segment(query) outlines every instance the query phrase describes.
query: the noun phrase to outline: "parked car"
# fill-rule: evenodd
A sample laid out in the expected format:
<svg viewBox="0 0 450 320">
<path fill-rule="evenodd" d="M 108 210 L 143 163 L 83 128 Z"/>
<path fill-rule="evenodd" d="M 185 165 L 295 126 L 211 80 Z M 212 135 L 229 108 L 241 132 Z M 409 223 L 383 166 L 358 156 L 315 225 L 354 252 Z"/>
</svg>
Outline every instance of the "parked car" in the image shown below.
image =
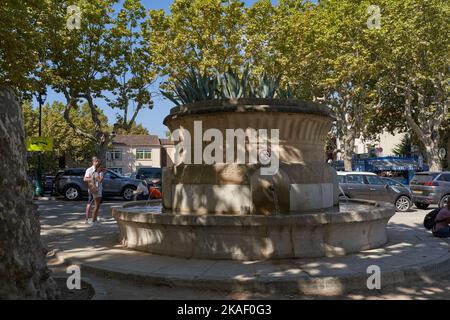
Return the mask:
<svg viewBox="0 0 450 320">
<path fill-rule="evenodd" d="M 135 172 L 131 174 L 131 178 L 137 179 L 140 180 L 146 180 L 149 185 L 153 185 L 160 189 L 161 187 L 162 173 L 162 169 L 160 168 L 148 167 L 141 167 Z"/>
<path fill-rule="evenodd" d="M 53 190 L 54 183 L 55 177 L 50 175 L 42 175 L 41 178 L 41 185 L 44 192 L 52 192 Z M 32 175 L 28 176 L 28 180 L 33 184 L 33 187 L 35 187 L 36 179 L 35 175 L 31 176 Z"/>
<path fill-rule="evenodd" d="M 446 206 L 450 196 L 450 172 L 422 172 L 415 175 L 410 184 L 410 186 L 413 196 L 413 201 L 417 208 L 422 209 L 427 209 L 432 204 L 438 204 L 441 209 Z"/>
<path fill-rule="evenodd" d="M 388 202 L 393 203 L 396 207 L 397 211 L 404 212 L 409 210 L 412 205 L 411 199 L 411 195 L 407 187 L 394 180 L 390 179 L 392 182 L 385 180 L 373 173 L 369 172 L 338 172 L 339 183 L 342 194 L 341 197 Z"/>
<path fill-rule="evenodd" d="M 412 193 L 409 187 L 403 184 L 397 180 L 390 178 L 383 177 L 382 180 L 386 182 L 391 188 L 393 191 L 397 193 L 395 203 L 397 211 L 404 212 L 408 211 L 412 206 Z"/>
<path fill-rule="evenodd" d="M 54 181 L 55 183 L 55 176 L 54 176 L 47 175 L 42 177 L 42 184 L 44 191 L 49 192 L 53 191 Z"/>
<path fill-rule="evenodd" d="M 66 169 L 58 172 L 56 176 L 55 187 L 55 192 L 64 196 L 66 200 L 72 201 L 80 199 L 88 194 L 87 184 L 83 181 L 86 169 L 78 169 Z M 103 194 L 105 197 L 112 196 L 121 196 L 128 201 L 132 200 L 133 196 L 133 191 L 137 189 L 138 184 L 141 182 L 140 180 L 124 177 L 107 169 L 103 183 Z"/>
</svg>

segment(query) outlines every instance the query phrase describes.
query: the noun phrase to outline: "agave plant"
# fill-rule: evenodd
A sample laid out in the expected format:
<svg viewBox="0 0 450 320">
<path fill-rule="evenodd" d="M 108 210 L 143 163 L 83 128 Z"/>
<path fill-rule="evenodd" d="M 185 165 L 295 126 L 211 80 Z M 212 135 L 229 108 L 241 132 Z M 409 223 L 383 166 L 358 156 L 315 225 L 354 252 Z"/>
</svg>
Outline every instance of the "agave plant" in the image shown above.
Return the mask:
<svg viewBox="0 0 450 320">
<path fill-rule="evenodd" d="M 289 100 L 296 99 L 298 98 L 296 90 L 295 90 L 288 84 L 287 86 L 283 88 L 279 88 L 276 93 L 277 97 L 280 99 Z"/>
<path fill-rule="evenodd" d="M 161 90 L 162 95 L 171 101 L 177 106 L 191 103 L 199 101 L 213 100 L 218 98 L 218 81 L 216 77 L 211 77 L 205 74 L 201 74 L 198 70 L 191 69 L 187 76 L 183 79 L 174 81 L 173 83 L 169 85 L 170 89 L 169 91 L 165 91 Z"/>
<path fill-rule="evenodd" d="M 241 77 L 235 72 L 230 68 L 227 72 L 221 74 L 216 71 L 216 74 L 219 81 L 220 89 L 221 94 L 222 98 L 231 99 L 237 99 L 241 98 L 248 97 L 252 90 L 251 85 L 249 81 L 250 75 L 248 68 L 245 69 Z"/>
<path fill-rule="evenodd" d="M 280 85 L 280 77 L 272 77 L 268 75 L 268 74 L 264 72 L 257 80 L 257 84 L 254 87 L 252 91 L 253 91 L 251 95 L 254 97 L 259 98 L 266 98 L 273 99 Z"/>
</svg>

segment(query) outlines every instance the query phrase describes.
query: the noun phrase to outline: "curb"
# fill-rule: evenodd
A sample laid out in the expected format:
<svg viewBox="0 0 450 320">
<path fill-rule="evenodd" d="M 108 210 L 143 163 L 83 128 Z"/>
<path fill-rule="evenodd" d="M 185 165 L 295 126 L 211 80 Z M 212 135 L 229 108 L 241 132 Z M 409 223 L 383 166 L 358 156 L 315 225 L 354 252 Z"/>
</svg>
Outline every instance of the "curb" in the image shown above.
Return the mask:
<svg viewBox="0 0 450 320">
<path fill-rule="evenodd" d="M 56 201 L 56 197 L 52 197 L 54 196 L 50 197 L 36 197 L 32 200 L 37 201 Z"/>
<path fill-rule="evenodd" d="M 162 286 L 176 287 L 193 289 L 232 292 L 250 292 L 268 294 L 291 294 L 330 297 L 359 292 L 368 290 L 367 281 L 369 274 L 359 273 L 354 275 L 332 276 L 291 276 L 280 280 L 264 277 L 258 277 L 251 279 L 234 279 L 218 276 L 194 276 L 164 275 L 153 273 L 132 272 L 123 269 L 99 266 L 70 259 L 64 258 L 62 252 L 54 253 L 60 261 L 66 265 L 79 265 L 81 269 L 99 276 L 105 276 L 134 283 Z M 393 269 L 382 272 L 382 289 L 399 284 L 405 285 L 422 281 L 450 272 L 450 255 L 447 254 L 441 257 L 420 265 L 410 266 L 403 269 Z"/>
<path fill-rule="evenodd" d="M 94 290 L 94 296 L 90 300 L 107 300 L 107 292 L 105 288 L 100 284 L 99 285 L 97 281 L 93 281 L 89 276 L 85 277 L 82 274 L 82 280 L 90 284 Z M 62 250 L 56 248 L 51 250 L 47 256 L 47 258 L 54 259 L 56 266 L 61 265 L 68 266 L 73 265 L 79 265 L 82 271 L 84 268 L 83 266 L 77 263 L 72 263 L 62 257 Z M 51 266 L 48 267 L 51 268 Z"/>
</svg>

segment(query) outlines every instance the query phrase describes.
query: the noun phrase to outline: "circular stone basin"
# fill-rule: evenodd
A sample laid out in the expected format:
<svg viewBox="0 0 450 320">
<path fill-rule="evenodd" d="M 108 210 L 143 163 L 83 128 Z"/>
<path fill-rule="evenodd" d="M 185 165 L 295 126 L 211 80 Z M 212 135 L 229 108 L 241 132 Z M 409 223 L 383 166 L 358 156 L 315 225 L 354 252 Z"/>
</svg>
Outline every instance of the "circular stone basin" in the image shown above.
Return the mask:
<svg viewBox="0 0 450 320">
<path fill-rule="evenodd" d="M 396 211 L 392 204 L 358 200 L 349 200 L 340 203 L 339 207 L 308 213 L 272 216 L 196 215 L 176 215 L 162 210 L 161 205 L 155 202 L 134 202 L 113 209 L 112 213 L 119 226 L 122 245 L 137 250 L 168 256 L 202 259 L 251 260 L 308 258 L 340 256 L 383 246 L 387 241 L 386 225 Z"/>
</svg>

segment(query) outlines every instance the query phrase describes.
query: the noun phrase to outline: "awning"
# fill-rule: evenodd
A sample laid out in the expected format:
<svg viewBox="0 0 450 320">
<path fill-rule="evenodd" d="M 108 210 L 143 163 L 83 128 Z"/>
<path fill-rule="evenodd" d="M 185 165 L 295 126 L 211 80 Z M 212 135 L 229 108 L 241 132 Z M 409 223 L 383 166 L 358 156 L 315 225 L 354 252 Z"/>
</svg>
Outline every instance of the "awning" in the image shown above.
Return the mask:
<svg viewBox="0 0 450 320">
<path fill-rule="evenodd" d="M 403 160 L 399 159 L 393 160 L 384 159 L 382 160 L 369 160 L 369 165 L 372 166 L 374 171 L 416 171 L 420 169 L 418 163 L 418 162 L 411 160 Z"/>
</svg>

